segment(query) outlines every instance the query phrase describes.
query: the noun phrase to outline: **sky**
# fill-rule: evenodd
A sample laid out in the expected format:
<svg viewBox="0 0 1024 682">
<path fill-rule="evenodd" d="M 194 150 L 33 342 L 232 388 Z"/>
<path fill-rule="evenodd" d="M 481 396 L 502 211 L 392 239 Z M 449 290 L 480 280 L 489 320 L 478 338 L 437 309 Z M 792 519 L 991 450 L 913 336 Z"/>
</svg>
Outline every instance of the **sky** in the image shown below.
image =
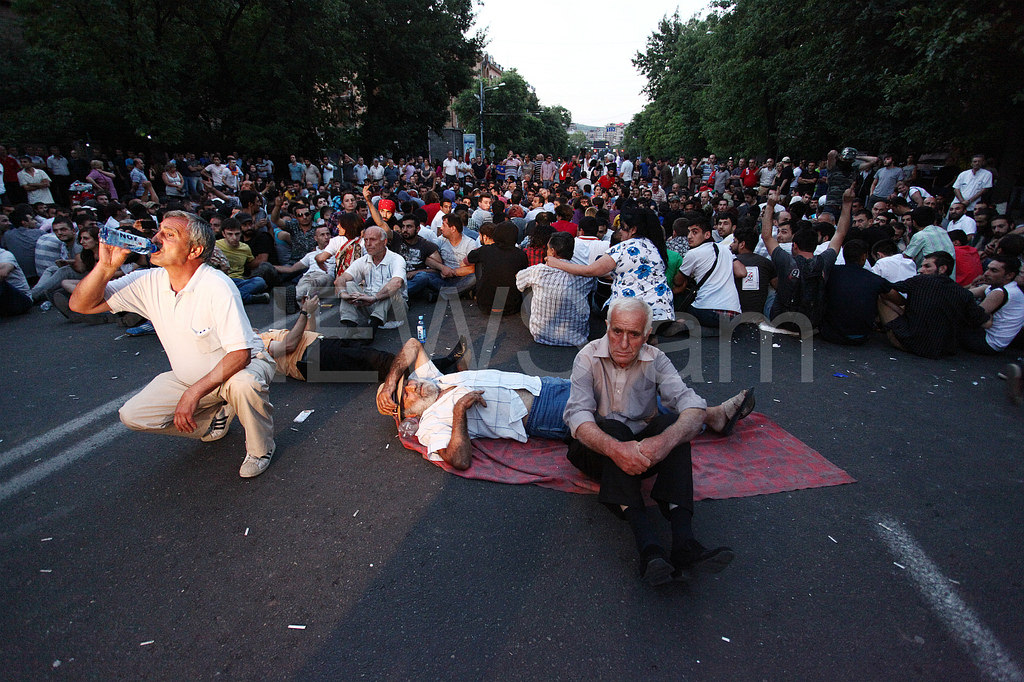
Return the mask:
<svg viewBox="0 0 1024 682">
<path fill-rule="evenodd" d="M 707 0 L 681 0 L 675 3 L 652 0 L 486 0 L 475 5 L 477 15 L 474 29 L 485 29 L 489 42 L 484 49 L 502 69 L 515 68 L 534 87 L 542 106 L 562 105 L 569 110 L 575 123 L 598 126 L 614 123 L 627 123 L 648 101 L 641 91 L 646 81 L 631 64 L 634 54 L 645 49 L 648 36 L 655 31 L 661 18 L 677 10 L 684 21 L 707 6 Z"/>
</svg>

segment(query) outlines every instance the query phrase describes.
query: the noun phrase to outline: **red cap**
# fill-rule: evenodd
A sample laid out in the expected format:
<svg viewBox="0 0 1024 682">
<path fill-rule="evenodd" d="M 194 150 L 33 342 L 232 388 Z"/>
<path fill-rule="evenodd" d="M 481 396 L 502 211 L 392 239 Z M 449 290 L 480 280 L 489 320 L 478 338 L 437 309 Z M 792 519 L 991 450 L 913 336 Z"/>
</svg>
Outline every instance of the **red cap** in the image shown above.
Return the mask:
<svg viewBox="0 0 1024 682">
<path fill-rule="evenodd" d="M 378 210 L 386 210 L 395 213 L 395 204 L 393 200 L 387 199 L 381 199 L 377 205 Z"/>
</svg>

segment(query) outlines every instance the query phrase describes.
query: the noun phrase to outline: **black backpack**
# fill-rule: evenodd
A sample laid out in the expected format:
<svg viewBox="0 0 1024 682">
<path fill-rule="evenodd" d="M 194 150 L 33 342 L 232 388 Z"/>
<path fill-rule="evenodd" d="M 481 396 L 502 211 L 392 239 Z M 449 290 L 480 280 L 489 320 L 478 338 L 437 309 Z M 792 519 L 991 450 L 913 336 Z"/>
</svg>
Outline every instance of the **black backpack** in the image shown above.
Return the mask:
<svg viewBox="0 0 1024 682">
<path fill-rule="evenodd" d="M 790 285 L 789 294 L 786 298 L 781 300 L 781 306 L 784 311 L 801 313 L 810 319 L 813 327 L 818 327 L 824 318 L 826 278 L 824 271 L 824 261 L 820 258 L 808 259 L 804 257 L 793 255 L 793 264 L 785 276 Z"/>
</svg>

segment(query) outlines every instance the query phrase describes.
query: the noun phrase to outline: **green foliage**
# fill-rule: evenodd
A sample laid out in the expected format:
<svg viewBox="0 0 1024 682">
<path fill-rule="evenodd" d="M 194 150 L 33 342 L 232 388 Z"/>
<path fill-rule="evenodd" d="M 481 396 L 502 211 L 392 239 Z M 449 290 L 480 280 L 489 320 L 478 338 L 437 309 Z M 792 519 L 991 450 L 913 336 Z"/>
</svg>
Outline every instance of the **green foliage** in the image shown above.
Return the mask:
<svg viewBox="0 0 1024 682">
<path fill-rule="evenodd" d="M 633 63 L 646 78 L 651 103 L 633 119 L 626 133 L 647 152 L 666 157 L 709 150 L 739 155 L 789 155 L 813 157 L 832 147 L 848 145 L 871 150 L 924 150 L 956 144 L 982 148 L 1003 148 L 1008 131 L 1019 128 L 1019 116 L 1014 110 L 1024 99 L 1024 19 L 1019 1 L 1005 0 L 974 4 L 951 0 L 923 3 L 912 0 L 868 0 L 854 4 L 831 0 L 720 0 L 706 16 L 682 22 L 677 14 L 663 19 Z"/>
<path fill-rule="evenodd" d="M 513 149 L 522 153 L 556 152 L 567 148 L 569 138 L 566 129 L 571 122 L 571 113 L 562 106 L 541 106 L 533 89 L 515 69 L 508 69 L 497 81 L 484 83 L 484 147 L 489 150 L 491 143 L 495 145 L 495 155 L 503 157 L 505 151 Z M 479 132 L 480 106 L 479 99 L 480 83 L 478 79 L 475 84 L 464 90 L 456 97 L 453 108 L 466 132 Z"/>
<path fill-rule="evenodd" d="M 480 40 L 463 37 L 472 19 L 471 0 L 434 0 L 416 3 L 408 0 L 196 0 L 14 0 L 23 31 L 6 32 L 0 48 L 0 97 L 8 110 L 0 124 L 0 134 L 17 139 L 85 138 L 128 143 L 150 137 L 156 145 L 228 146 L 273 153 L 347 145 L 361 140 L 364 152 L 377 152 L 397 141 L 405 149 L 424 145 L 428 126 L 441 124 L 449 97 L 469 83 Z"/>
</svg>

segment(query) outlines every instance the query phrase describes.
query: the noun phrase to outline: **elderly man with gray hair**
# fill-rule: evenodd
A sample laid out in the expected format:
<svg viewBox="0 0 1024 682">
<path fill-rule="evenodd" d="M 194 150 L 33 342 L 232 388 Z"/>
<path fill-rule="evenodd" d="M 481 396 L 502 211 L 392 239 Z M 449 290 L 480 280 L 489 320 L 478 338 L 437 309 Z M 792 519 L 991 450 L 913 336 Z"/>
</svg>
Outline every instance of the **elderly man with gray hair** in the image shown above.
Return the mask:
<svg viewBox="0 0 1024 682">
<path fill-rule="evenodd" d="M 665 353 L 646 343 L 652 327 L 652 310 L 642 298 L 616 298 L 609 307 L 607 335 L 584 346 L 574 361 L 570 395 L 563 416 L 572 437 L 567 457 L 579 470 L 600 483 L 599 501 L 631 525 L 640 557 L 641 578 L 652 585 L 691 580 L 691 571 L 719 572 L 733 559 L 733 551 L 725 546 L 707 550 L 694 537 L 691 524 L 694 509 L 690 443 L 706 426 L 728 436 L 738 420 L 750 414 L 754 405 L 753 389 L 745 390 L 719 406 L 708 408 L 707 403 L 685 384 Z M 657 477 L 650 494 L 670 522 L 672 533 L 672 555 L 666 554 L 649 519 L 641 491 L 642 478 Z"/>
<path fill-rule="evenodd" d="M 129 250 L 101 243 L 98 262 L 92 271 L 78 284 L 70 300 L 71 309 L 79 313 L 134 312 L 150 320 L 167 354 L 172 370 L 159 375 L 120 409 L 121 422 L 133 430 L 196 438 L 208 443 L 224 437 L 236 414 L 245 430 L 247 453 L 238 474 L 246 478 L 257 476 L 267 469 L 276 447 L 273 435 L 273 406 L 269 400 L 269 384 L 276 368 L 246 316 L 237 287 L 224 273 L 206 264 L 214 250 L 215 234 L 208 223 L 192 213 L 168 211 L 152 241 L 160 248 L 149 257 L 155 268 L 136 271 L 115 281 L 110 280 L 129 254 Z"/>
<path fill-rule="evenodd" d="M 568 459 L 585 474 L 601 482 L 600 499 L 642 531 L 637 537 L 642 560 L 642 578 L 651 584 L 690 579 L 689 570 L 721 571 L 733 556 L 729 548 L 703 549 L 689 530 L 693 507 L 689 442 L 705 426 L 728 436 L 738 420 L 750 414 L 754 405 L 752 389 L 745 390 L 720 405 L 710 407 L 684 384 L 664 353 L 645 343 L 651 327 L 651 307 L 639 298 L 618 298 L 610 304 L 608 335 L 587 345 L 577 356 L 571 380 L 554 377 L 539 377 L 490 369 L 443 374 L 415 339 L 410 339 L 395 357 L 388 375 L 377 391 L 376 405 L 381 414 L 396 416 L 427 450 L 428 458 L 465 471 L 472 465 L 472 440 L 477 438 L 508 439 L 524 443 L 534 437 L 569 440 Z M 672 563 L 656 541 L 648 523 L 636 518 L 647 515 L 640 494 L 641 479 L 658 474 L 653 494 L 672 521 L 673 537 L 681 536 L 673 546 Z M 660 397 L 669 414 L 661 414 L 656 401 Z"/>
</svg>

